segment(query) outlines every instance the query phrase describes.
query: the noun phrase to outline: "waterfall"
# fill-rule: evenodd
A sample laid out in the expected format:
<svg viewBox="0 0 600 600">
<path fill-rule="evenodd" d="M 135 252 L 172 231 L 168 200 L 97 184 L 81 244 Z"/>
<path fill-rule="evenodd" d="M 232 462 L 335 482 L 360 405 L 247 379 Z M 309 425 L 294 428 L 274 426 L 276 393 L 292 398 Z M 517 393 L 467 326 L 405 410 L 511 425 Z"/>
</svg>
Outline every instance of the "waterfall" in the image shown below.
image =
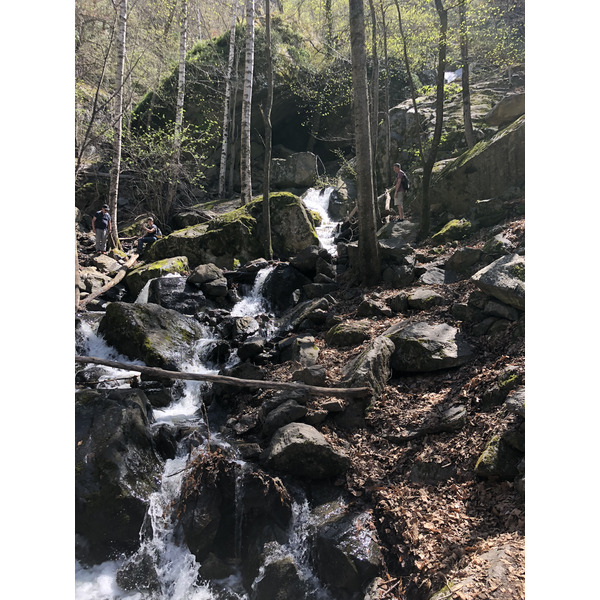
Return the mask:
<svg viewBox="0 0 600 600">
<path fill-rule="evenodd" d="M 302 200 L 308 209 L 319 213 L 321 217 L 322 221 L 320 226 L 316 228 L 318 238 L 324 248 L 333 256 L 337 256 L 337 249 L 334 242 L 335 232 L 338 222 L 331 220 L 328 209 L 331 192 L 335 189 L 332 187 L 328 187 L 321 190 L 312 188 L 308 190 L 302 198 Z"/>
<path fill-rule="evenodd" d="M 269 309 L 265 299 L 262 295 L 262 289 L 267 278 L 274 268 L 273 265 L 262 269 L 257 273 L 253 287 L 250 293 L 239 301 L 232 309 L 230 315 L 236 317 L 251 316 L 255 316 L 261 313 L 268 313 Z"/>
</svg>

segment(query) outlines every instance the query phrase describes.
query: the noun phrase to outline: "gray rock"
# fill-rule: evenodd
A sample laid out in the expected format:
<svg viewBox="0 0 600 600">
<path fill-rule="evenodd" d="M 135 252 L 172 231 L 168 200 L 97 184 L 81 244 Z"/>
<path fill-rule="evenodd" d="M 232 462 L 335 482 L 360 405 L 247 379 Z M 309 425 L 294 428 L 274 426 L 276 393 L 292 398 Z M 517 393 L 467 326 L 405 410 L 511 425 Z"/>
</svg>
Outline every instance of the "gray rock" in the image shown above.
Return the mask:
<svg viewBox="0 0 600 600">
<path fill-rule="evenodd" d="M 373 340 L 364 351 L 363 351 L 344 368 L 343 375 L 343 383 L 349 387 L 371 387 L 377 393 L 383 392 L 385 386 L 391 375 L 390 362 L 396 347 L 392 341 L 388 337 L 380 336 Z"/>
<path fill-rule="evenodd" d="M 512 254 L 498 259 L 474 274 L 471 278 L 482 291 L 494 297 L 503 302 L 520 310 L 525 310 L 525 258 L 517 254 Z"/>
<path fill-rule="evenodd" d="M 497 126 L 502 126 L 511 123 L 521 116 L 525 114 L 525 93 L 517 93 L 509 95 L 504 98 L 489 111 L 485 118 L 488 125 Z"/>
<path fill-rule="evenodd" d="M 291 423 L 278 430 L 273 437 L 270 445 L 263 455 L 263 459 L 268 466 L 280 471 L 309 479 L 324 479 L 339 476 L 347 470 L 350 464 L 350 460 L 345 454 L 333 449 L 321 433 L 313 427 L 304 423 Z"/>
<path fill-rule="evenodd" d="M 448 260 L 446 263 L 446 268 L 459 273 L 463 273 L 480 260 L 482 252 L 478 248 L 463 247 L 457 249 Z"/>
<path fill-rule="evenodd" d="M 456 328 L 446 324 L 431 324 L 423 322 L 415 323 L 399 323 L 388 329 L 383 335 L 393 341 L 395 348 L 391 358 L 392 370 L 400 372 L 426 372 L 455 367 L 463 365 L 474 357 L 473 349 L 466 341 L 463 336 Z"/>
<path fill-rule="evenodd" d="M 442 295 L 432 290 L 425 288 L 419 288 L 408 296 L 408 307 L 417 310 L 426 310 L 432 307 L 443 305 L 446 301 Z"/>
<path fill-rule="evenodd" d="M 272 177 L 271 181 L 274 188 L 280 189 L 291 188 L 307 188 L 314 185 L 318 177 L 316 156 L 310 152 L 300 152 L 292 155 L 285 159 L 273 159 L 272 164 Z"/>
<path fill-rule="evenodd" d="M 345 347 L 358 345 L 370 338 L 370 330 L 369 323 L 363 321 L 361 322 L 346 322 L 336 325 L 329 329 L 325 335 L 325 341 L 328 345 L 336 347 Z"/>
</svg>

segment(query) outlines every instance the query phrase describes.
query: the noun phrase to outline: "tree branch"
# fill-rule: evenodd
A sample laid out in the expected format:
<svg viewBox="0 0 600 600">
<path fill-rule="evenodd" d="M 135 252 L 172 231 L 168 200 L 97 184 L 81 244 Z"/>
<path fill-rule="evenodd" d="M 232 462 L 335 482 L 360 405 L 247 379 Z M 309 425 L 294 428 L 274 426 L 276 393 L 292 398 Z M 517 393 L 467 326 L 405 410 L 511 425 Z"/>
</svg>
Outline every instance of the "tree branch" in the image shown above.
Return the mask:
<svg viewBox="0 0 600 600">
<path fill-rule="evenodd" d="M 102 365 L 126 370 L 135 371 L 160 379 L 176 379 L 213 382 L 240 387 L 296 391 L 302 391 L 314 396 L 333 396 L 347 398 L 357 398 L 366 397 L 372 394 L 372 389 L 368 387 L 348 388 L 331 388 L 312 386 L 299 383 L 243 379 L 234 377 L 213 374 L 170 371 L 154 367 L 143 366 L 93 357 L 76 356 L 75 361 L 81 363 Z"/>
</svg>

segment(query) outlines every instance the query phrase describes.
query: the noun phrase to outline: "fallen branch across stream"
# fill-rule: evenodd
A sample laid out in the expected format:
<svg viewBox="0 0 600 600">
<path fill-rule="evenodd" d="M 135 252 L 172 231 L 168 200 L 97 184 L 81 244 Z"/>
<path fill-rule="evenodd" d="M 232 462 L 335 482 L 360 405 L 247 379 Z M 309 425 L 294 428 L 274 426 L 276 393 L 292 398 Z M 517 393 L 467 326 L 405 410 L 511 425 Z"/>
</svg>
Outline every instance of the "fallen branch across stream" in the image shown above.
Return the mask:
<svg viewBox="0 0 600 600">
<path fill-rule="evenodd" d="M 194 373 L 164 370 L 160 368 L 137 365 L 93 357 L 75 356 L 75 362 L 102 365 L 130 371 L 136 371 L 152 377 L 174 379 L 206 381 L 246 388 L 270 389 L 294 391 L 302 391 L 313 396 L 332 396 L 344 398 L 360 398 L 370 396 L 373 392 L 370 387 L 345 388 L 312 386 L 301 383 L 243 379 L 229 376 L 201 373 Z"/>
</svg>

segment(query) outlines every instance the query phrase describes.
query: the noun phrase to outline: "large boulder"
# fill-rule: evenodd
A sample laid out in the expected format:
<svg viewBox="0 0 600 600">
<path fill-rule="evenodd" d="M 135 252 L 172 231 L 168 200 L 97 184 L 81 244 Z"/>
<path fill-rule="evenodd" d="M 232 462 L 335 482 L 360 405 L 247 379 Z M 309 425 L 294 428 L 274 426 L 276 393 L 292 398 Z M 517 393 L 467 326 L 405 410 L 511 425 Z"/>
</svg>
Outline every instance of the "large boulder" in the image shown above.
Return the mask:
<svg viewBox="0 0 600 600">
<path fill-rule="evenodd" d="M 149 260 L 156 260 L 173 256 L 183 255 L 187 257 L 191 268 L 204 264 L 211 263 L 221 268 L 232 269 L 239 263 L 243 264 L 264 256 L 262 198 L 214 218 L 209 222 L 196 225 L 175 231 L 169 235 L 155 242 L 148 250 Z M 291 193 L 279 192 L 270 195 L 272 246 L 274 254 L 282 259 L 289 259 L 308 245 L 319 245 L 318 237 L 310 218 L 300 198 Z"/>
<path fill-rule="evenodd" d="M 307 424 L 301 423 L 291 423 L 279 429 L 274 435 L 268 448 L 263 454 L 262 458 L 268 467 L 303 478 L 319 480 L 338 476 L 345 472 L 350 465 L 350 459 L 344 454 L 334 449 L 317 429 Z"/>
<path fill-rule="evenodd" d="M 274 188 L 280 189 L 289 188 L 307 188 L 312 186 L 316 183 L 318 176 L 316 155 L 311 152 L 300 152 L 283 159 L 276 158 L 272 160 L 271 182 Z"/>
<path fill-rule="evenodd" d="M 377 393 L 381 393 L 385 386 L 391 375 L 390 365 L 392 356 L 395 351 L 395 345 L 393 341 L 387 337 L 383 336 L 378 336 L 354 359 L 345 367 L 343 374 L 343 382 L 350 387 L 370 387 Z"/>
<path fill-rule="evenodd" d="M 279 315 L 296 305 L 300 299 L 303 286 L 311 283 L 310 279 L 296 268 L 286 263 L 280 263 L 269 273 L 264 283 L 261 291 L 269 306 Z"/>
<path fill-rule="evenodd" d="M 150 427 L 152 419 L 150 404 L 142 391 L 137 389 L 118 389 L 109 391 L 83 390 L 76 393 L 75 415 L 75 532 L 79 539 L 77 558 L 85 563 L 100 563 L 122 552 L 133 552 L 139 544 L 139 534 L 146 512 L 150 494 L 156 491 L 163 467 L 163 461 L 156 449 Z"/>
<path fill-rule="evenodd" d="M 512 124 L 499 132 L 489 140 L 479 142 L 473 148 L 454 160 L 447 163 L 433 179 L 431 189 L 431 201 L 454 215 L 467 216 L 472 213 L 479 199 L 515 195 L 523 190 L 525 179 L 525 116 L 523 115 Z"/>
<path fill-rule="evenodd" d="M 375 528 L 370 515 L 366 513 L 353 515 L 344 510 L 334 507 L 323 521 L 319 523 L 316 534 L 316 565 L 319 576 L 329 589 L 334 590 L 335 597 L 341 597 L 351 600 L 364 600 L 366 587 L 378 574 L 383 563 L 381 548 L 372 535 Z"/>
<path fill-rule="evenodd" d="M 163 307 L 178 311 L 183 314 L 194 315 L 201 307 L 210 306 L 210 302 L 205 296 L 202 291 L 195 286 L 189 284 L 185 277 L 162 277 L 151 280 L 148 290 L 148 302 L 157 304 Z"/>
<path fill-rule="evenodd" d="M 502 126 L 511 123 L 521 116 L 525 114 L 525 93 L 515 93 L 505 97 L 492 108 L 485 117 L 486 124 L 493 126 Z"/>
<path fill-rule="evenodd" d="M 114 301 L 107 306 L 106 312 L 99 325 L 98 331 L 110 345 L 129 358 L 142 360 L 146 365 L 176 370 L 181 359 L 194 355 L 194 342 L 204 338 L 204 333 L 199 323 L 191 317 L 185 316 L 174 310 L 168 309 L 155 304 L 132 304 Z"/>
<path fill-rule="evenodd" d="M 470 277 L 481 290 L 503 302 L 520 310 L 525 310 L 525 258 L 517 254 L 512 254 L 499 258 Z"/>
<path fill-rule="evenodd" d="M 393 341 L 395 348 L 391 358 L 392 370 L 402 373 L 435 371 L 460 366 L 474 358 L 474 352 L 472 348 L 456 328 L 447 324 L 432 324 L 425 322 L 419 322 L 409 323 L 401 322 L 389 328 L 383 335 Z"/>
</svg>

